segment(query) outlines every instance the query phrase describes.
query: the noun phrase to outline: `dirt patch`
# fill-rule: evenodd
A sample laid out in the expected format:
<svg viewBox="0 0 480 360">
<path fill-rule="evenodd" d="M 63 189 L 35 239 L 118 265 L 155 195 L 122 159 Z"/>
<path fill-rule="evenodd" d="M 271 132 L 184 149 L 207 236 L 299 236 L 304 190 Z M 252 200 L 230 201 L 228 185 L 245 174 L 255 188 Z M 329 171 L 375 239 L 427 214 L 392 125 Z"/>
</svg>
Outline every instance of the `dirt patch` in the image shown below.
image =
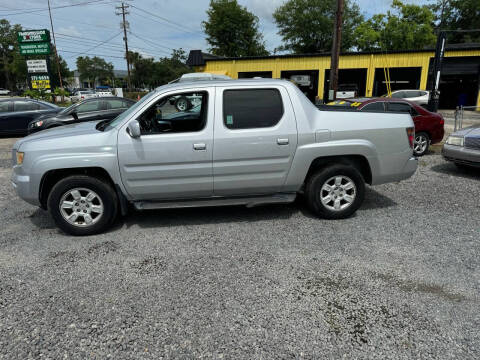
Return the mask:
<svg viewBox="0 0 480 360">
<path fill-rule="evenodd" d="M 150 256 L 145 258 L 141 261 L 137 263 L 132 263 L 131 266 L 132 268 L 136 269 L 138 273 L 142 275 L 151 274 L 156 274 L 161 272 L 166 268 L 166 264 L 165 263 L 160 257 L 154 256 Z"/>
<path fill-rule="evenodd" d="M 117 251 L 119 249 L 119 245 L 113 241 L 107 241 L 91 246 L 87 251 L 88 255 L 95 256 L 103 256 L 108 254 L 109 253 Z"/>
</svg>

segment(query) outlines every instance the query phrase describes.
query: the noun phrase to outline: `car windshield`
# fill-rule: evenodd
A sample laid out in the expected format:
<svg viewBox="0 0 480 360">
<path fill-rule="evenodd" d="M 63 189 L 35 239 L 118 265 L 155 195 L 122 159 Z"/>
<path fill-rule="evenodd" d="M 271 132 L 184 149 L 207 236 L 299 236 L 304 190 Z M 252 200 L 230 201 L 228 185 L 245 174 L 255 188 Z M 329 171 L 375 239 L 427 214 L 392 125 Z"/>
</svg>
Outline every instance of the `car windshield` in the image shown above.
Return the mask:
<svg viewBox="0 0 480 360">
<path fill-rule="evenodd" d="M 107 126 L 109 129 L 114 127 L 121 123 L 122 121 L 131 115 L 131 114 L 136 112 L 138 108 L 142 106 L 142 105 L 153 97 L 156 96 L 157 92 L 156 91 L 152 91 L 146 95 L 136 103 L 115 118 L 106 123 L 104 128 L 107 129 Z"/>
<path fill-rule="evenodd" d="M 59 112 L 59 115 L 63 115 L 67 114 L 74 108 L 79 104 L 73 104 L 69 106 Z"/>
</svg>

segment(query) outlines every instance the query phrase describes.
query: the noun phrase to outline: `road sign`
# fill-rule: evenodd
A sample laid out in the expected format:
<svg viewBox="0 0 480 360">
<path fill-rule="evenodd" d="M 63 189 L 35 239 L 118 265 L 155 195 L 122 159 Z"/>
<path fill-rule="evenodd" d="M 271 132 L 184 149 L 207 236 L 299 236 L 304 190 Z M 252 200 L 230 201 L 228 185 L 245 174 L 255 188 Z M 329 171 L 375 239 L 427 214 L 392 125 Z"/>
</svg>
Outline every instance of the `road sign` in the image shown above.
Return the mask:
<svg viewBox="0 0 480 360">
<path fill-rule="evenodd" d="M 32 75 L 31 78 L 32 89 L 50 89 L 50 79 L 48 75 Z"/>
<path fill-rule="evenodd" d="M 20 54 L 23 55 L 49 55 L 51 52 L 50 45 L 49 41 L 45 43 L 36 43 L 24 44 L 20 44 Z"/>
<path fill-rule="evenodd" d="M 46 73 L 48 72 L 46 60 L 27 60 L 27 65 L 29 74 L 30 73 Z"/>
<path fill-rule="evenodd" d="M 24 43 L 45 42 L 50 42 L 50 34 L 49 30 L 43 29 L 41 30 L 35 30 L 21 31 L 17 33 L 17 37 L 18 41 L 20 44 Z"/>
</svg>

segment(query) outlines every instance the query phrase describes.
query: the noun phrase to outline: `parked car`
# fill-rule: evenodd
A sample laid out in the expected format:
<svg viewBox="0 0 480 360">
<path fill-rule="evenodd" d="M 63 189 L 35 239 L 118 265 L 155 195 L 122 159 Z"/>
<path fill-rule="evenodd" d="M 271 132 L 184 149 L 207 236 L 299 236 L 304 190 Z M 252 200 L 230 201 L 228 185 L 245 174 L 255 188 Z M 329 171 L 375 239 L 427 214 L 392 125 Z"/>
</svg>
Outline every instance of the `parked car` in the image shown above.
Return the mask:
<svg viewBox="0 0 480 360">
<path fill-rule="evenodd" d="M 421 106 L 425 106 L 428 105 L 429 97 L 430 92 L 425 90 L 418 90 L 409 89 L 405 90 L 397 90 L 392 92 L 391 94 L 391 98 L 396 99 L 406 99 Z M 388 94 L 381 96 L 384 97 L 388 97 Z"/>
<path fill-rule="evenodd" d="M 96 92 L 97 96 L 102 97 L 114 96 L 112 92 L 112 89 L 107 87 L 101 87 L 103 88 L 98 88 L 94 91 Z"/>
<path fill-rule="evenodd" d="M 135 103 L 134 101 L 126 98 L 108 97 L 101 98 L 94 98 L 88 99 L 65 108 L 57 114 L 47 115 L 38 118 L 30 123 L 28 127 L 29 133 L 33 133 L 38 131 L 69 124 L 89 121 L 108 120 L 116 117 Z"/>
<path fill-rule="evenodd" d="M 201 206 L 242 205 L 252 206 L 270 203 L 292 203 L 298 194 L 303 194 L 312 210 L 317 216 L 329 219 L 340 219 L 351 215 L 362 205 L 366 184 L 378 184 L 406 179 L 416 171 L 418 160 L 413 156 L 414 126 L 410 115 L 402 113 L 319 111 L 295 85 L 288 81 L 268 79 L 249 80 L 207 81 L 166 85 L 151 92 L 114 120 L 75 124 L 37 133 L 16 142 L 11 153 L 14 161 L 12 180 L 17 193 L 23 200 L 48 210 L 58 226 L 66 232 L 75 235 L 85 235 L 101 232 L 110 226 L 119 212 L 126 216 L 130 203 L 136 210 Z M 168 103 L 171 96 L 201 96 L 200 108 L 196 116 L 173 116 L 178 111 Z"/>
<path fill-rule="evenodd" d="M 462 167 L 466 166 L 471 167 L 480 167 L 480 125 L 475 126 L 462 129 L 451 134 L 447 139 L 442 149 L 442 156 L 448 161 L 454 162 L 457 166 Z"/>
<path fill-rule="evenodd" d="M 10 90 L 2 88 L 0 88 L 0 96 L 5 96 L 10 94 Z"/>
<path fill-rule="evenodd" d="M 86 99 L 98 97 L 97 93 L 93 90 L 82 90 L 80 91 L 76 91 L 72 97 L 71 95 L 71 102 L 73 103 L 81 101 Z"/>
<path fill-rule="evenodd" d="M 198 97 L 195 93 L 191 96 L 175 96 L 170 98 L 169 101 L 170 104 L 175 106 L 175 108 L 179 111 L 186 111 L 193 107 L 198 105 L 201 98 L 202 97 Z"/>
<path fill-rule="evenodd" d="M 409 113 L 412 117 L 415 125 L 415 141 L 414 152 L 415 156 L 422 156 L 427 153 L 430 145 L 438 143 L 442 141 L 444 136 L 444 117 L 440 114 L 431 112 L 416 104 L 407 100 L 381 97 L 381 98 L 344 99 L 333 102 L 333 105 L 342 106 L 349 106 L 355 108 L 359 111 L 399 112 Z"/>
<path fill-rule="evenodd" d="M 6 98 L 4 99 L 0 99 L 0 134 L 5 135 L 26 135 L 28 132 L 28 124 L 42 116 L 46 115 L 53 116 L 62 110 L 62 108 L 50 103 L 38 100 L 23 98 Z"/>
</svg>

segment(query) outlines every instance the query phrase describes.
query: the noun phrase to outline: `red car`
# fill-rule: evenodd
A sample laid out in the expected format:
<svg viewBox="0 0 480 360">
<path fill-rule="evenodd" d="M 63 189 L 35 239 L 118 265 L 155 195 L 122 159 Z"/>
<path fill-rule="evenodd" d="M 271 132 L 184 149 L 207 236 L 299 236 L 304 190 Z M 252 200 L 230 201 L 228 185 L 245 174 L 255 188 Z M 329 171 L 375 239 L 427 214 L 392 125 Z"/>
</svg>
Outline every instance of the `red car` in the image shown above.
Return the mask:
<svg viewBox="0 0 480 360">
<path fill-rule="evenodd" d="M 356 107 L 358 111 L 401 112 L 408 112 L 412 117 L 415 127 L 415 135 L 414 154 L 417 156 L 422 156 L 428 151 L 429 145 L 441 142 L 444 136 L 444 119 L 441 114 L 433 113 L 414 103 L 403 99 L 389 98 L 365 98 L 361 99 L 350 99 L 338 100 L 330 104 L 340 106 L 351 106 Z"/>
</svg>

